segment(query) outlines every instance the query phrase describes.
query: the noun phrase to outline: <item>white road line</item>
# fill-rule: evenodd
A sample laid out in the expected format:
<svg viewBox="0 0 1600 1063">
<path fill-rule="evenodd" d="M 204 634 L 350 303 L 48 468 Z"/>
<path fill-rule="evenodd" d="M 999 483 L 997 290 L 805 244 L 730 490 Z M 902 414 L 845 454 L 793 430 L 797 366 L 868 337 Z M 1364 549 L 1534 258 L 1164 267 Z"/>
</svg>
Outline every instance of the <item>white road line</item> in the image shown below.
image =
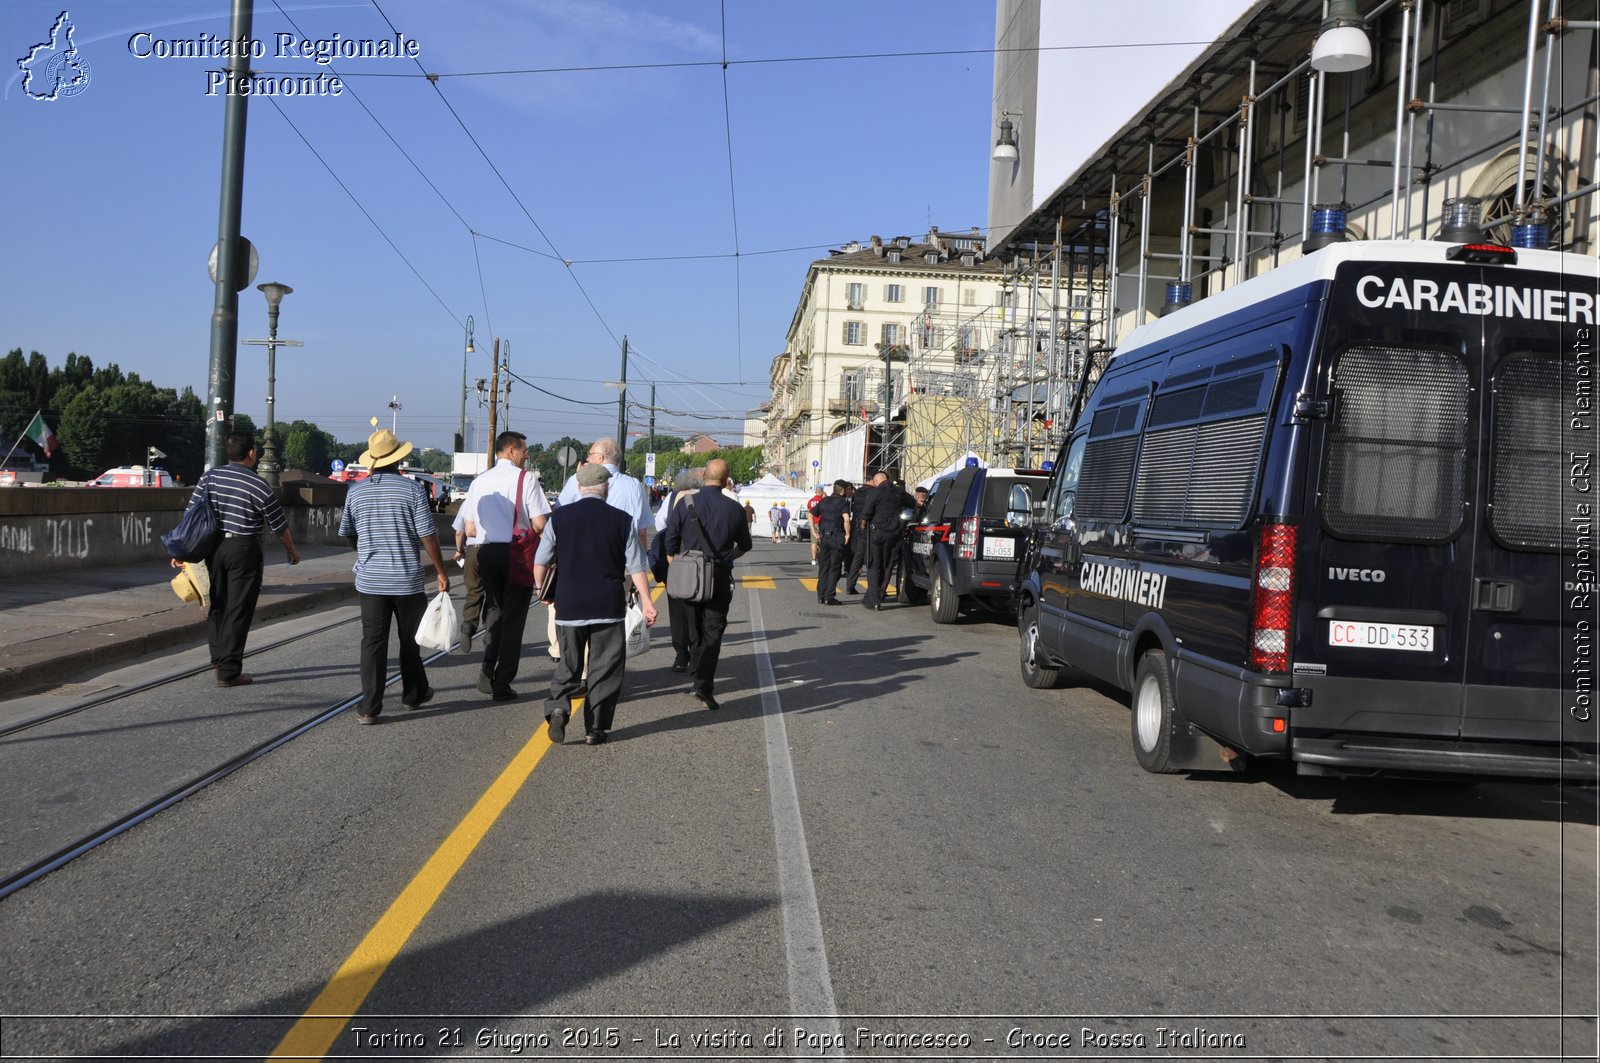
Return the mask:
<svg viewBox="0 0 1600 1063">
<path fill-rule="evenodd" d="M 842 1045 L 812 870 L 798 799 L 782 709 L 767 648 L 759 593 L 748 591 L 750 620 L 763 711 L 770 800 L 779 878 L 791 1010 L 794 1017 L 809 1017 L 808 1028 L 828 1038 L 825 1044 Z M 823 1054 L 843 1055 L 837 1048 Z M 811 1052 L 794 1057 L 817 1058 Z"/>
</svg>

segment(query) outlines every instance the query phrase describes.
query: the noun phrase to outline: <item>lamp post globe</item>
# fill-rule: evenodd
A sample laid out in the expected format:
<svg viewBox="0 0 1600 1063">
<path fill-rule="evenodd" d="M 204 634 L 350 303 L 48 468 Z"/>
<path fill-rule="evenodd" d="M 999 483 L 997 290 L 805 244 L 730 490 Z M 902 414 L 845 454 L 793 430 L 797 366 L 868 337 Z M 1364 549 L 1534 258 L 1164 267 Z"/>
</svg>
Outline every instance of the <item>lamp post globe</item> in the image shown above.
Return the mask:
<svg viewBox="0 0 1600 1063">
<path fill-rule="evenodd" d="M 276 282 L 265 282 L 256 287 L 262 292 L 268 304 L 269 332 L 267 343 L 267 364 L 266 421 L 263 451 L 258 466 L 258 472 L 274 490 L 279 486 L 282 467 L 279 459 L 275 427 L 275 353 L 278 345 L 277 334 L 281 301 L 294 290 L 290 286 Z"/>
</svg>

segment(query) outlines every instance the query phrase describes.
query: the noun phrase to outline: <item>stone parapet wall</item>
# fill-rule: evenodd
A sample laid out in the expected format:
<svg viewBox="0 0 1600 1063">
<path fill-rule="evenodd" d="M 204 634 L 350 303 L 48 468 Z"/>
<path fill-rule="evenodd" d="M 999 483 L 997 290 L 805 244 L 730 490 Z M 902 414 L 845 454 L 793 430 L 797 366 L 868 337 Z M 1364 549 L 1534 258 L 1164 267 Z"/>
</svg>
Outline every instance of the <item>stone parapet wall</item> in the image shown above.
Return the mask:
<svg viewBox="0 0 1600 1063">
<path fill-rule="evenodd" d="M 143 562 L 165 565 L 168 559 L 159 538 L 177 524 L 190 496 L 191 488 L 17 488 L 0 489 L 0 580 L 17 576 Z M 296 544 L 343 545 L 337 533 L 346 490 L 343 484 L 320 485 L 287 485 L 279 491 Z M 438 517 L 441 544 L 454 544 L 448 515 Z M 264 549 L 282 551 L 274 536 L 263 536 Z"/>
</svg>

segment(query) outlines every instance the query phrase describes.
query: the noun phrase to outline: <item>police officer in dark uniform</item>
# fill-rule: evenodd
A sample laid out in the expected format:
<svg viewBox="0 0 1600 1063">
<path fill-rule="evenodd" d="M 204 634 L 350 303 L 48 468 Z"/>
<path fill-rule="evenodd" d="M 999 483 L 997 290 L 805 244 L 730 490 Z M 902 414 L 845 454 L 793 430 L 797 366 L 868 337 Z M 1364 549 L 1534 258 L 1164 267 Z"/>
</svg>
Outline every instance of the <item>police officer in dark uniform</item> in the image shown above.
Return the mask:
<svg viewBox="0 0 1600 1063">
<path fill-rule="evenodd" d="M 901 533 L 900 510 L 915 503 L 897 484 L 890 482 L 886 473 L 880 471 L 874 477 L 869 498 L 857 511 L 868 528 L 869 539 L 867 547 L 868 588 L 861 604 L 868 609 L 880 610 L 885 591 L 886 579 Z"/>
<path fill-rule="evenodd" d="M 857 582 L 866 564 L 869 536 L 862 516 L 863 508 L 872 492 L 869 484 L 858 488 L 852 485 L 847 489 L 846 496 L 850 504 L 852 527 L 849 548 L 844 556 L 848 557 L 844 573 L 845 594 L 860 594 Z"/>
<path fill-rule="evenodd" d="M 846 496 L 849 483 L 841 479 L 834 482 L 832 494 L 821 500 L 816 507 L 819 552 L 818 559 L 819 566 L 817 591 L 819 603 L 826 605 L 841 605 L 837 595 L 837 585 L 851 538 L 850 523 L 850 503 Z"/>
</svg>

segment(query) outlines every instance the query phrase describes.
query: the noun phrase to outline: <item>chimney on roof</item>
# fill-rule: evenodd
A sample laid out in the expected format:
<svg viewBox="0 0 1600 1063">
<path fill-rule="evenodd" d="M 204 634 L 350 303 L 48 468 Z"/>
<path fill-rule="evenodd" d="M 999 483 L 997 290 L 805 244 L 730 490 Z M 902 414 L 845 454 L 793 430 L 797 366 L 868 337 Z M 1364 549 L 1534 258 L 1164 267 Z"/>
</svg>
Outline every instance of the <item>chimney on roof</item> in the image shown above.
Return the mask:
<svg viewBox="0 0 1600 1063">
<path fill-rule="evenodd" d="M 874 233 L 870 239 L 871 248 L 874 254 L 882 257 L 884 247 L 882 238 Z"/>
</svg>

